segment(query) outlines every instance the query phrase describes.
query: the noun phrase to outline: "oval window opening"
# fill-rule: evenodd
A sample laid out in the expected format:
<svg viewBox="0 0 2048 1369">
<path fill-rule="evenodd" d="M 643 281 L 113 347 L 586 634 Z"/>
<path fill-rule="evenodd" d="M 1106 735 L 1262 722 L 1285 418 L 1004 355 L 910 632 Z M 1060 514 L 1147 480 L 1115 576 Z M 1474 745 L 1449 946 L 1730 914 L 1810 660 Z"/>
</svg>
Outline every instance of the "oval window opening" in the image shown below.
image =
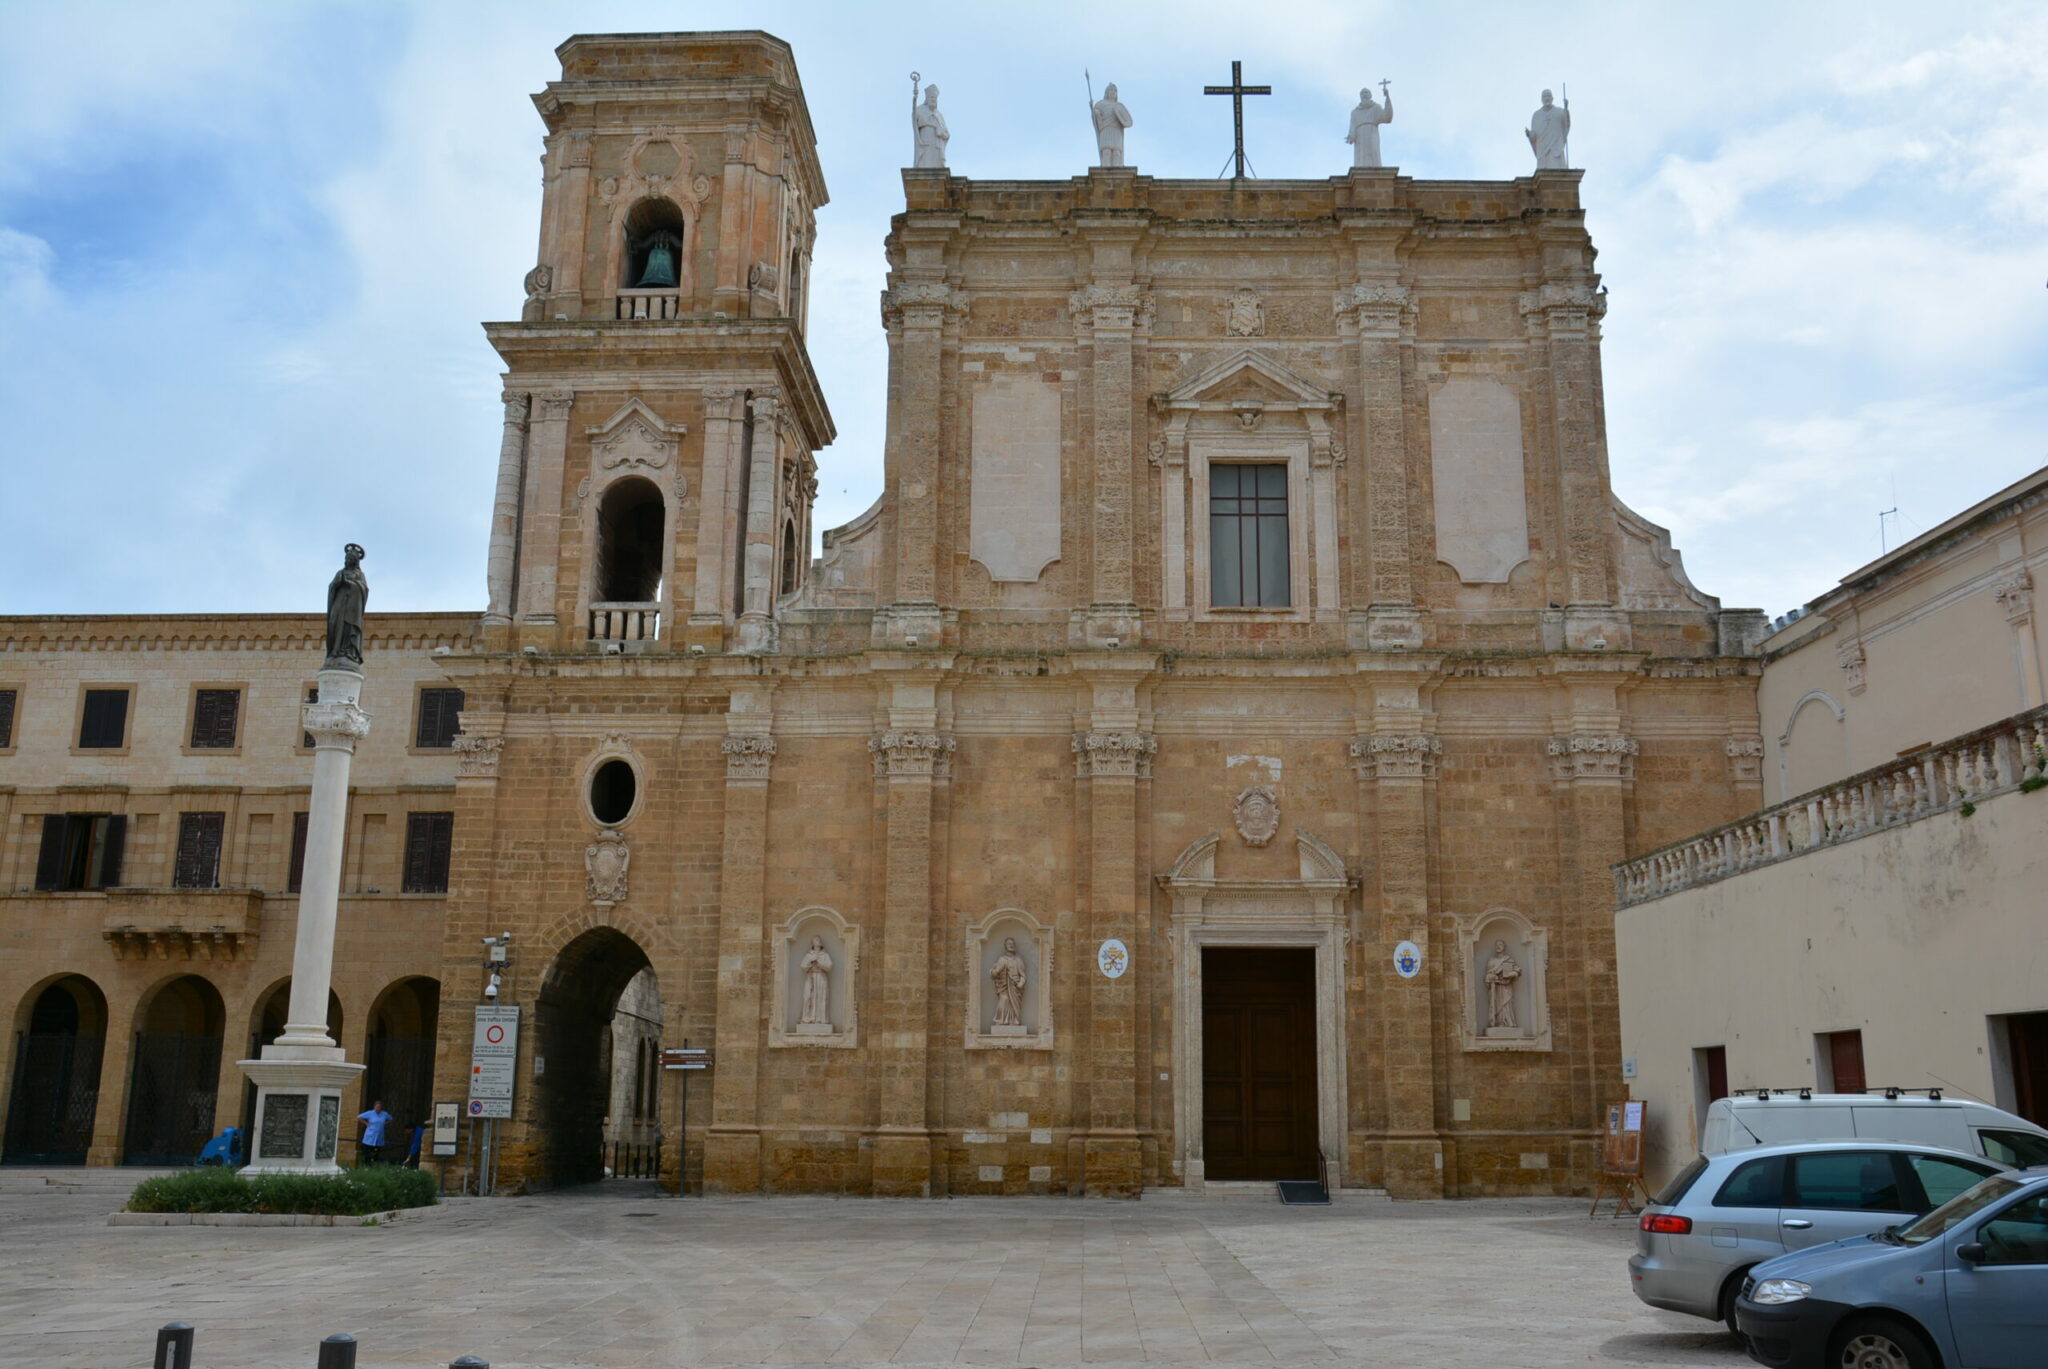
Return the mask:
<svg viewBox="0 0 2048 1369">
<path fill-rule="evenodd" d="M 602 764 L 592 777 L 590 793 L 591 809 L 601 825 L 614 826 L 624 821 L 632 810 L 636 795 L 637 783 L 633 767 L 625 760 L 613 759 Z"/>
</svg>

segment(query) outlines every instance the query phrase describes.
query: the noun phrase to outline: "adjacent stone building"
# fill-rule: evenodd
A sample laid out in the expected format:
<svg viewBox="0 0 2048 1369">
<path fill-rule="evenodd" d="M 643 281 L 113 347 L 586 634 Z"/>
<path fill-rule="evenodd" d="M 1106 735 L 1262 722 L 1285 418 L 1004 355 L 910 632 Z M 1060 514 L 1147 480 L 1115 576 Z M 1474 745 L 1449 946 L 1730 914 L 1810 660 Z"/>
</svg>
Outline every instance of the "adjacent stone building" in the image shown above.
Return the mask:
<svg viewBox="0 0 2048 1369">
<path fill-rule="evenodd" d="M 1501 182 L 1420 182 L 1377 168 L 1311 181 L 1161 181 L 1127 166 L 1035 183 L 906 170 L 880 315 L 890 355 L 885 489 L 809 561 L 817 454 L 835 435 L 804 341 L 809 254 L 827 190 L 790 49 L 767 34 L 573 37 L 538 107 L 547 128 L 540 251 L 520 320 L 486 326 L 507 368 L 486 612 L 413 645 L 372 638 L 371 689 L 414 675 L 461 692 L 460 728 L 431 782 L 452 787 L 448 879 L 408 947 L 443 988 L 434 1096 L 462 1099 L 483 937 L 513 934 L 499 999 L 526 1010 L 518 1096 L 499 1132 L 501 1177 L 543 1185 L 597 1177 L 617 1089 L 614 1018 L 629 983 L 634 1020 L 715 1053 L 694 1086 L 685 1145 L 675 1088 L 658 1099 L 668 1176 L 707 1191 L 1132 1194 L 1146 1187 L 1305 1176 L 1407 1196 L 1578 1191 L 1591 1186 L 1601 1105 L 1622 1093 L 1609 866 L 1759 806 L 1756 613 L 1726 609 L 1688 583 L 1667 535 L 1619 503 L 1608 482 L 1600 372 L 1601 293 L 1573 170 Z M 155 910 L 178 896 L 151 891 L 0 897 L 5 1004 L 60 973 L 92 980 L 111 1004 L 144 988 L 90 932 L 40 930 L 126 898 Z M 74 766 L 24 767 L 0 752 L 14 889 L 45 814 L 63 811 Z M 53 737 L 83 723 L 63 696 L 119 624 L 84 620 L 42 665 Z M 250 896 L 265 948 L 288 942 L 289 900 Z M 259 758 L 269 785 L 300 785 L 289 748 Z M 377 931 L 343 904 L 343 954 Z M 203 631 L 236 642 L 247 619 L 204 619 Z M 173 783 L 156 758 L 122 782 Z"/>
</svg>

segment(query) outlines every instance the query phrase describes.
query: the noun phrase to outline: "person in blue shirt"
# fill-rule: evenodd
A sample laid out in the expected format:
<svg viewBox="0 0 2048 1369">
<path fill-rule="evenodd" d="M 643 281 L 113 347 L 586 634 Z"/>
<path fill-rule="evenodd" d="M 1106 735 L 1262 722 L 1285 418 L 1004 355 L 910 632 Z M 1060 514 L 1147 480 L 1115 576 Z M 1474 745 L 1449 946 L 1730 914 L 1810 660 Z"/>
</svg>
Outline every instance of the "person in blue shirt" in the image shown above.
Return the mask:
<svg viewBox="0 0 2048 1369">
<path fill-rule="evenodd" d="M 403 1165 L 416 1170 L 419 1166 L 424 1137 L 427 1127 L 425 1121 L 415 1122 L 410 1131 L 409 1147 Z"/>
<path fill-rule="evenodd" d="M 359 1114 L 358 1119 L 363 1125 L 359 1148 L 363 1163 L 382 1163 L 384 1156 L 385 1137 L 393 1116 L 385 1109 L 381 1100 L 376 1100 L 369 1111 Z"/>
</svg>

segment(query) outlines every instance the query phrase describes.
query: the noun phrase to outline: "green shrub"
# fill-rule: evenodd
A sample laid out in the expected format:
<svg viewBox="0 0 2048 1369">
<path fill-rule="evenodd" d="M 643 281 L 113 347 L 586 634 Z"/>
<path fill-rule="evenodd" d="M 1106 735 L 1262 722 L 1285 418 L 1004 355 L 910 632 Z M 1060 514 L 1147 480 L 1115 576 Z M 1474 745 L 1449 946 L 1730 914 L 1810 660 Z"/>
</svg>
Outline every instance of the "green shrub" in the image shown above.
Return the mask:
<svg viewBox="0 0 2048 1369">
<path fill-rule="evenodd" d="M 128 1211 L 179 1213 L 255 1213 L 361 1215 L 389 1210 L 429 1206 L 437 1202 L 435 1177 L 429 1173 L 392 1166 L 368 1166 L 333 1175 L 268 1174 L 245 1177 L 239 1172 L 214 1168 L 194 1169 L 139 1183 L 126 1206 Z"/>
</svg>

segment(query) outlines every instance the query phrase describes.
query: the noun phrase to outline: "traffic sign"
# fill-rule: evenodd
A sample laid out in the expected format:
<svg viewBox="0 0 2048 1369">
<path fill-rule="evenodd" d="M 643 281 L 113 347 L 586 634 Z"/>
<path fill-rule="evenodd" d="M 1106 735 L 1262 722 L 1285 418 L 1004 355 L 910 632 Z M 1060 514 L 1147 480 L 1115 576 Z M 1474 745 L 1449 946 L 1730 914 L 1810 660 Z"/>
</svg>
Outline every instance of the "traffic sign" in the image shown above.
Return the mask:
<svg viewBox="0 0 2048 1369">
<path fill-rule="evenodd" d="M 518 1006 L 480 1005 L 475 1008 L 475 1021 L 467 1114 L 477 1118 L 509 1118 L 514 1095 L 520 1010 Z"/>
</svg>

